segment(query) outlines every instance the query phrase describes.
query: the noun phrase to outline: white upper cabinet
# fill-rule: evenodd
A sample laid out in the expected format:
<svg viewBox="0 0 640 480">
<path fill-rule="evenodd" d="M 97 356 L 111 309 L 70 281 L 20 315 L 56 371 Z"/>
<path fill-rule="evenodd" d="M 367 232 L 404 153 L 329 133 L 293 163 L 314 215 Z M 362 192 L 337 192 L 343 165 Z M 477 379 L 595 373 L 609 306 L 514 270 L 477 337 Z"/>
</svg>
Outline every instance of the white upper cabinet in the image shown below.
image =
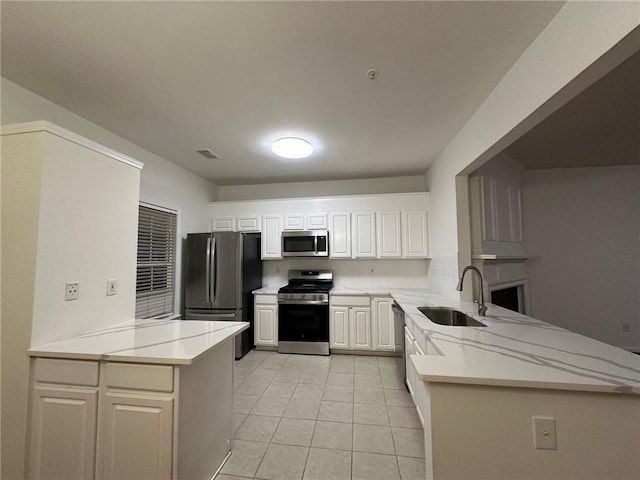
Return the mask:
<svg viewBox="0 0 640 480">
<path fill-rule="evenodd" d="M 237 231 L 242 232 L 260 232 L 262 227 L 261 222 L 261 216 L 257 216 L 237 216 L 236 221 Z"/>
<path fill-rule="evenodd" d="M 262 259 L 278 259 L 282 258 L 281 231 L 282 233 L 283 215 L 265 215 L 262 219 L 262 228 L 261 243 Z"/>
<path fill-rule="evenodd" d="M 306 215 L 306 230 L 327 230 L 328 228 L 327 217 L 327 213 L 310 213 Z"/>
<path fill-rule="evenodd" d="M 399 211 L 378 211 L 376 215 L 377 221 L 377 256 L 380 258 L 400 258 L 402 255 L 401 240 L 401 215 Z"/>
<path fill-rule="evenodd" d="M 305 218 L 304 214 L 300 213 L 301 214 L 288 214 L 284 216 L 284 230 L 305 230 L 304 222 L 304 218 Z"/>
<path fill-rule="evenodd" d="M 352 258 L 376 258 L 376 231 L 375 212 L 352 212 Z"/>
<path fill-rule="evenodd" d="M 233 232 L 236 228 L 236 220 L 235 216 L 214 216 L 211 223 L 212 227 L 212 231 L 229 231 Z"/>
<path fill-rule="evenodd" d="M 527 257 L 523 242 L 521 193 L 522 189 L 522 168 L 505 154 L 500 154 L 481 167 L 469 177 L 469 191 L 472 243 L 472 254 L 480 258 L 484 255 L 511 257 Z"/>
<path fill-rule="evenodd" d="M 406 258 L 428 258 L 429 254 L 428 249 L 428 220 L 427 211 L 408 211 L 402 213 L 402 256 Z"/>
<path fill-rule="evenodd" d="M 351 258 L 351 214 L 348 212 L 342 212 L 338 213 L 329 213 L 329 237 L 330 258 Z"/>
</svg>

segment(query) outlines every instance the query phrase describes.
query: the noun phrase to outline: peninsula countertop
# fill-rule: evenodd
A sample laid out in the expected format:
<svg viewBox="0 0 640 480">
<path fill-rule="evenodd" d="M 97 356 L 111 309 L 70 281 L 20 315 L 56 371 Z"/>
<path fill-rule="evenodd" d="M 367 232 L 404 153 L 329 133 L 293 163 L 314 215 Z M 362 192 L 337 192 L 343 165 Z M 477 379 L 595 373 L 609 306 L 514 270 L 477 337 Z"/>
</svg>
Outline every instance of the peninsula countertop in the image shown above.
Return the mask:
<svg viewBox="0 0 640 480">
<path fill-rule="evenodd" d="M 391 291 L 391 295 L 404 311 L 414 331 L 421 331 L 443 355 L 415 355 L 411 356 L 418 375 L 424 381 L 437 382 L 601 392 L 640 394 L 640 356 L 621 349 L 550 324 L 543 321 L 490 304 L 485 317 L 477 315 L 477 305 L 471 302 L 456 301 L 434 293 L 415 290 Z M 418 311 L 418 306 L 443 306 L 457 309 L 484 323 L 486 327 L 460 327 L 444 326 L 433 323 Z"/>
<path fill-rule="evenodd" d="M 200 355 L 250 327 L 248 322 L 197 321 L 183 320 L 146 320 L 134 319 L 51 343 L 33 347 L 28 350 L 29 356 L 144 363 L 179 365 L 191 365 Z"/>
</svg>

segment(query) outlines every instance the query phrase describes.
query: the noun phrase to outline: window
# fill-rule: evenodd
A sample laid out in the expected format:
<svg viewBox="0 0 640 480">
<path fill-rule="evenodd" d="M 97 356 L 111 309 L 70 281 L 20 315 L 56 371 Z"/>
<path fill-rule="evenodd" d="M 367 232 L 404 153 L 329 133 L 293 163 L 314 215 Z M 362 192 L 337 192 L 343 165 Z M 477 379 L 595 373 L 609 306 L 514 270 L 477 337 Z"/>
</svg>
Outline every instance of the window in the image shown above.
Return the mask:
<svg viewBox="0 0 640 480">
<path fill-rule="evenodd" d="M 153 206 L 140 204 L 139 210 L 137 256 L 136 301 L 136 318 L 149 318 L 169 315 L 174 313 L 175 268 L 177 225 L 177 212 Z"/>
</svg>

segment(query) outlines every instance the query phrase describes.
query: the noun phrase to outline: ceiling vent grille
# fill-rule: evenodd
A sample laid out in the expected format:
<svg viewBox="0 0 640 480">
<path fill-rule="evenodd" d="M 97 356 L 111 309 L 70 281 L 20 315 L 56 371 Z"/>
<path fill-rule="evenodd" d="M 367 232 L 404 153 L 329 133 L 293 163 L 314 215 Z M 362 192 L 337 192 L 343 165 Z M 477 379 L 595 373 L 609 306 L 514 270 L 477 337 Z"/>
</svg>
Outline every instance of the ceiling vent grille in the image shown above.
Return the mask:
<svg viewBox="0 0 640 480">
<path fill-rule="evenodd" d="M 209 159 L 220 159 L 221 157 L 210 149 L 199 149 L 201 150 L 196 150 L 198 153 Z"/>
</svg>

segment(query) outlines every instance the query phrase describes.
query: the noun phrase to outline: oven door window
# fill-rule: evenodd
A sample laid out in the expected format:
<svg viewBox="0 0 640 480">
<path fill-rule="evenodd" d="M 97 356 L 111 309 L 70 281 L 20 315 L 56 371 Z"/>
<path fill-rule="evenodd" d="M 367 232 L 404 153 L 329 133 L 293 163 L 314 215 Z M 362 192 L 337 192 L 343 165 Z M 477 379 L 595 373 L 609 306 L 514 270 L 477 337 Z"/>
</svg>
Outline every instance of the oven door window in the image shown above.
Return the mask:
<svg viewBox="0 0 640 480">
<path fill-rule="evenodd" d="M 278 337 L 279 341 L 288 341 L 329 342 L 329 305 L 284 304 L 280 303 L 278 309 Z"/>
<path fill-rule="evenodd" d="M 287 253 L 308 252 L 315 252 L 315 237 L 311 236 L 300 236 L 298 237 L 283 237 L 283 251 Z"/>
</svg>

